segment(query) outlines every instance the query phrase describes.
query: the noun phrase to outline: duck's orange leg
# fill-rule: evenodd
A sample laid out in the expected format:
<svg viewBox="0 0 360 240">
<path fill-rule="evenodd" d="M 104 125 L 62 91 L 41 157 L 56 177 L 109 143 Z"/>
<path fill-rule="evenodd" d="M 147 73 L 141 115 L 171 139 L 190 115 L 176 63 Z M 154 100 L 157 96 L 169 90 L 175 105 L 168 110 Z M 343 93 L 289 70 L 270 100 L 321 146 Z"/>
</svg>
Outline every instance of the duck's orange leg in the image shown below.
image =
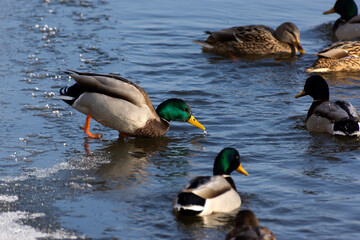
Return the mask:
<svg viewBox="0 0 360 240">
<path fill-rule="evenodd" d="M 119 131 L 119 138 L 126 138 L 132 136 L 125 133 L 123 133 Z"/>
<path fill-rule="evenodd" d="M 235 54 L 229 53 L 230 58 L 235 62 L 239 61 L 239 58 L 234 55 Z"/>
<path fill-rule="evenodd" d="M 93 138 L 100 139 L 102 135 L 101 133 L 95 134 L 91 133 L 89 130 L 91 117 L 90 114 L 88 114 L 86 120 L 84 127 L 82 128 L 87 135 L 91 138 Z"/>
</svg>

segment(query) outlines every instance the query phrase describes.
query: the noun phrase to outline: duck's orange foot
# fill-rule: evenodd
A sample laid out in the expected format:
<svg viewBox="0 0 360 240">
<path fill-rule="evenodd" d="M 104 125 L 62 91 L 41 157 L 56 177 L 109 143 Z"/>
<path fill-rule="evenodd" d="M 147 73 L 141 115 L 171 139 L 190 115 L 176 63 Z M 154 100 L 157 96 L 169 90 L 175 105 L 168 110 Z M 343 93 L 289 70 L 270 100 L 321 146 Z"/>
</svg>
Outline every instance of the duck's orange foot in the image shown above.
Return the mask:
<svg viewBox="0 0 360 240">
<path fill-rule="evenodd" d="M 88 130 L 83 127 L 81 127 L 82 131 L 83 129 L 84 131 L 90 138 L 99 139 L 102 137 L 102 133 L 98 133 L 96 134 L 92 133 Z"/>
<path fill-rule="evenodd" d="M 91 116 L 89 115 L 87 115 L 86 122 L 83 128 L 82 126 L 81 129 L 83 129 L 86 134 L 91 138 L 98 139 L 100 139 L 102 135 L 101 133 L 95 134 L 94 134 L 89 131 Z"/>
<path fill-rule="evenodd" d="M 102 137 L 102 133 L 94 134 L 90 132 L 85 132 L 90 138 L 99 139 Z"/>
<path fill-rule="evenodd" d="M 123 133 L 119 131 L 119 138 L 126 138 L 132 136 L 125 133 Z"/>
<path fill-rule="evenodd" d="M 239 61 L 240 59 L 233 54 L 231 53 L 229 53 L 230 58 L 235 62 Z"/>
</svg>

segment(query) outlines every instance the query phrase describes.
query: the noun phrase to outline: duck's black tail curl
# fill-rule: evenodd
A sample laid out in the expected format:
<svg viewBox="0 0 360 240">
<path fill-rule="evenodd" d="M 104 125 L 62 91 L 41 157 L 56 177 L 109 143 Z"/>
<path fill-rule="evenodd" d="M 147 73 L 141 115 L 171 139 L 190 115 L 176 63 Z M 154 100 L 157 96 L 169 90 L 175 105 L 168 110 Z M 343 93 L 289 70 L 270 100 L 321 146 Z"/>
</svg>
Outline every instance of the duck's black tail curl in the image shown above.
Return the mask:
<svg viewBox="0 0 360 240">
<path fill-rule="evenodd" d="M 335 135 L 355 136 L 359 136 L 360 135 L 359 122 L 357 119 L 346 119 L 344 120 L 340 120 L 334 123 L 334 125 L 333 130 Z"/>
<path fill-rule="evenodd" d="M 180 214 L 185 215 L 193 216 L 201 213 L 205 204 L 205 199 L 202 198 L 190 192 L 183 192 L 178 195 L 178 199 L 175 207 Z"/>
<path fill-rule="evenodd" d="M 64 87 L 60 89 L 60 95 L 62 96 L 66 96 L 63 98 L 61 98 L 63 101 L 70 105 L 72 105 L 81 94 L 85 92 L 84 91 L 78 84 L 74 84 L 73 86 L 68 87 Z"/>
</svg>

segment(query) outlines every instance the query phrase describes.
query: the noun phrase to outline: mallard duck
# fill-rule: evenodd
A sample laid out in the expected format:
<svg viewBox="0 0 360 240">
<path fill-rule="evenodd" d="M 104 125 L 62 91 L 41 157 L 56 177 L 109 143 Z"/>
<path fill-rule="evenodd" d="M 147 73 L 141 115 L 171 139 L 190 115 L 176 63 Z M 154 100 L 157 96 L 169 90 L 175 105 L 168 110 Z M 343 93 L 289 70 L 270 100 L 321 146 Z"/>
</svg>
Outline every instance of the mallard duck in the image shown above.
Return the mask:
<svg viewBox="0 0 360 240">
<path fill-rule="evenodd" d="M 329 133 L 335 135 L 360 136 L 359 127 L 359 123 L 360 119 L 356 109 L 354 108 L 352 104 L 346 101 L 339 100 L 334 102 L 329 100 L 329 90 L 328 85 L 322 77 L 318 75 L 313 75 L 307 79 L 303 90 L 299 94 L 294 97 L 298 98 L 307 95 L 311 96 L 314 100 L 310 108 L 309 108 L 306 120 L 306 126 L 309 131 L 323 133 Z"/>
<path fill-rule="evenodd" d="M 268 228 L 260 226 L 257 218 L 254 213 L 250 210 L 242 210 L 237 214 L 236 219 L 235 228 L 226 235 L 226 240 L 276 240 L 275 236 Z"/>
<path fill-rule="evenodd" d="M 360 71 L 360 41 L 345 41 L 343 42 L 339 42 L 334 44 L 318 53 L 317 52 L 318 58 L 313 64 L 310 68 L 306 69 L 305 72 L 339 72 L 337 71 L 353 72 Z"/>
<path fill-rule="evenodd" d="M 336 20 L 333 26 L 333 31 L 338 40 L 351 40 L 360 37 L 360 17 L 358 14 L 358 10 L 356 5 L 353 0 L 337 0 L 333 8 L 322 13 L 325 14 L 338 13 L 340 16 L 340 18 Z"/>
<path fill-rule="evenodd" d="M 220 212 L 229 212 L 241 206 L 241 198 L 237 192 L 234 182 L 229 174 L 235 170 L 247 176 L 248 174 L 241 164 L 239 154 L 237 150 L 233 148 L 224 148 L 217 156 L 214 163 L 213 172 L 213 176 L 200 176 L 193 179 L 190 182 L 184 189 L 179 192 L 174 202 L 173 208 L 175 212 L 184 215 L 197 215 L 202 216 Z"/>
<path fill-rule="evenodd" d="M 197 127 L 205 131 L 205 129 L 192 115 L 191 109 L 188 103 L 183 100 L 174 98 L 162 102 L 155 110 L 147 93 L 141 87 L 134 83 L 119 76 L 93 73 L 71 71 L 66 72 L 77 82 L 71 87 L 61 88 L 60 93 L 63 100 L 74 108 L 87 116 L 84 131 L 90 138 L 100 138 L 102 134 L 94 134 L 89 131 L 89 127 L 91 118 L 103 125 L 119 131 L 119 136 L 125 137 L 130 136 L 157 137 L 164 134 L 168 131 L 171 120 L 188 122 Z"/>
<path fill-rule="evenodd" d="M 194 43 L 201 45 L 205 51 L 208 51 L 223 55 L 238 55 L 251 56 L 258 55 L 256 56 L 273 55 L 281 55 L 296 54 L 298 50 L 303 55 L 305 52 L 300 43 L 300 34 L 296 25 L 290 22 L 286 22 L 282 24 L 275 30 L 270 27 L 262 25 L 253 25 L 233 27 L 212 32 L 206 31 L 205 33 L 210 34 L 206 41 L 194 41 Z"/>
</svg>

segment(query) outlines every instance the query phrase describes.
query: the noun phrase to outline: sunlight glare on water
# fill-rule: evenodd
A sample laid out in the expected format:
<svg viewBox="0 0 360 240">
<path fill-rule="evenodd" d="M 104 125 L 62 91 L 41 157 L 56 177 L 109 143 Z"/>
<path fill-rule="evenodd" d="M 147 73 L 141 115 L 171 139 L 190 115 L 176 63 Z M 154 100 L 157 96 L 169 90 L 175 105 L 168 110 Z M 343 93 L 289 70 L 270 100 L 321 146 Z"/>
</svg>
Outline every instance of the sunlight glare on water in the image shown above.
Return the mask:
<svg viewBox="0 0 360 240">
<path fill-rule="evenodd" d="M 183 188 L 192 177 L 212 174 L 214 159 L 221 149 L 229 146 L 234 147 L 240 152 L 242 165 L 249 173 L 249 177 L 233 172 L 232 176 L 242 199 L 242 209 L 252 209 L 263 225 L 269 227 L 279 239 L 358 239 L 360 222 L 359 215 L 359 167 L 360 140 L 356 138 L 336 137 L 323 134 L 310 134 L 305 127 L 306 113 L 312 101 L 310 97 L 295 99 L 295 95 L 301 90 L 308 75 L 303 72 L 316 58 L 315 53 L 335 42 L 330 30 L 338 15 L 321 14 L 332 7 L 335 1 L 317 0 L 309 2 L 299 1 L 236 1 L 232 0 L 186 1 L 47 0 L 43 1 L 6 0 L 1 3 L 0 13 L 1 51 L 0 57 L 1 101 L 0 122 L 3 136 L 0 140 L 0 239 L 72 238 L 117 239 L 224 239 L 226 234 L 234 225 L 235 211 L 229 214 L 215 214 L 207 217 L 183 218 L 172 214 L 172 202 L 179 190 Z M 141 138 L 118 139 L 118 132 L 91 121 L 91 131 L 104 133 L 102 139 L 88 139 L 80 127 L 84 126 L 86 116 L 73 109 L 58 98 L 59 88 L 73 85 L 74 80 L 63 72 L 69 69 L 92 72 L 118 74 L 140 85 L 149 95 L 155 107 L 168 98 L 182 98 L 190 104 L 194 115 L 207 129 L 203 132 L 187 123 L 173 122 L 166 136 L 153 139 Z M 275 28 L 285 21 L 294 22 L 300 30 L 301 43 L 307 54 L 287 59 L 231 59 L 202 52 L 200 47 L 191 41 L 208 37 L 204 32 L 235 26 L 254 24 L 264 24 Z M 327 74 L 331 98 L 347 100 L 360 109 L 360 89 L 359 74 Z"/>
</svg>

